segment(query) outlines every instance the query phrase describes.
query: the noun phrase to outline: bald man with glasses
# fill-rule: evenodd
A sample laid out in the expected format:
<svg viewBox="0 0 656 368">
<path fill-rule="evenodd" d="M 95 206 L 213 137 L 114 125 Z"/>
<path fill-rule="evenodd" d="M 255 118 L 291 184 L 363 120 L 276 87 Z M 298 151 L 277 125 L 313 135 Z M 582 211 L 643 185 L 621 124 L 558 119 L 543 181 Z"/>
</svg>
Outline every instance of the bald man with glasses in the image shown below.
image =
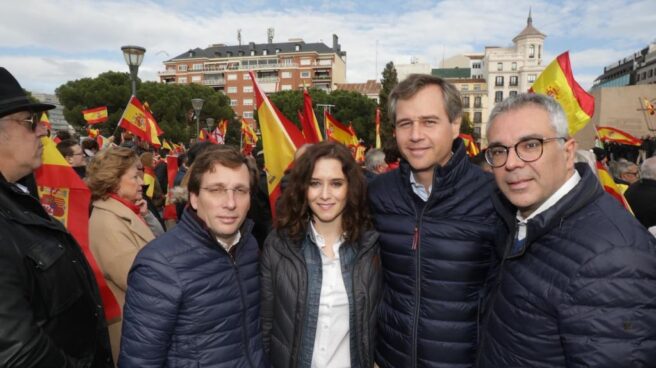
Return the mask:
<svg viewBox="0 0 656 368">
<path fill-rule="evenodd" d="M 568 135 L 567 118 L 559 104 L 549 96 L 522 94 L 497 104 L 491 114 L 488 126 L 488 148 L 484 156 L 491 166 L 500 192 L 492 200 L 502 220 L 496 242 L 497 269 L 494 281 L 488 287 L 477 363 L 479 367 L 650 367 L 656 359 L 656 241 L 614 198 L 604 192 L 596 177 L 587 164 L 575 164 L 576 141 Z"/>
<path fill-rule="evenodd" d="M 29 194 L 26 188 L 16 183 L 41 165 L 43 146 L 40 139 L 46 135 L 46 129 L 39 122 L 40 113 L 56 106 L 31 102 L 16 80 L 5 68 L 0 68 L 0 367 L 113 367 L 104 315 L 94 276 L 80 247 L 60 222 L 49 216 L 37 199 Z"/>
</svg>

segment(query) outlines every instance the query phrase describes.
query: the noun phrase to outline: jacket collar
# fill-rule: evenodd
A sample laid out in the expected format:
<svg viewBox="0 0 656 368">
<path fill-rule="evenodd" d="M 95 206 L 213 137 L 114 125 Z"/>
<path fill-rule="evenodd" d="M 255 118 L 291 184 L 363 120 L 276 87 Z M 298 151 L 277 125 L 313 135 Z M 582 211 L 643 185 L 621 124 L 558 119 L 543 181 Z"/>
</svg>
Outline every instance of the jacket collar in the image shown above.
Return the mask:
<svg viewBox="0 0 656 368">
<path fill-rule="evenodd" d="M 221 249 L 226 249 L 222 246 L 221 246 L 209 228 L 201 218 L 197 215 L 195 210 L 189 205 L 185 207 L 181 220 L 178 225 L 185 226 L 187 235 L 192 237 L 192 239 L 211 248 L 217 247 Z M 241 243 L 246 243 L 251 235 L 251 232 L 254 225 L 253 221 L 248 218 L 246 218 L 239 230 L 241 235 L 239 242 L 232 247 L 237 251 L 240 251 L 236 248 L 241 248 Z"/>
<path fill-rule="evenodd" d="M 593 173 L 588 165 L 584 163 L 577 163 L 574 168 L 579 172 L 581 179 L 575 187 L 555 204 L 551 207 L 537 216 L 530 219 L 527 223 L 527 237 L 521 249 L 513 254 L 506 258 L 515 258 L 523 255 L 533 242 L 558 227 L 566 218 L 580 210 L 602 195 L 604 192 L 597 178 Z M 513 205 L 498 191 L 496 192 L 492 199 L 495 208 L 504 222 L 512 237 L 516 229 L 516 214 L 517 208 Z M 503 256 L 504 250 L 497 248 L 497 252 Z M 505 247 L 506 243 L 501 246 Z"/>
<path fill-rule="evenodd" d="M 105 200 L 97 200 L 93 202 L 93 207 L 97 209 L 104 210 L 114 214 L 129 223 L 130 231 L 142 238 L 144 241 L 148 242 L 154 239 L 153 233 L 142 218 L 138 216 L 124 204 L 117 200 L 111 197 L 110 197 Z"/>
</svg>

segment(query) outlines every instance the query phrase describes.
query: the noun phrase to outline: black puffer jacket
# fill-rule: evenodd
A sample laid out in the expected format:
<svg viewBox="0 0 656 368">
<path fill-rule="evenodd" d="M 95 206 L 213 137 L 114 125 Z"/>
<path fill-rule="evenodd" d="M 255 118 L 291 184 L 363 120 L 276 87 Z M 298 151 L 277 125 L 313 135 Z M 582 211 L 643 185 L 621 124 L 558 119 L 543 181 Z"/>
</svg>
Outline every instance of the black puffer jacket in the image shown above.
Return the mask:
<svg viewBox="0 0 656 368">
<path fill-rule="evenodd" d="M 47 214 L 37 200 L 6 181 L 0 173 L 0 367 L 113 367 L 108 337 L 98 290 L 91 270 L 79 246 L 62 225 Z"/>
<path fill-rule="evenodd" d="M 656 367 L 656 240 L 613 198 L 605 193 L 586 164 L 578 164 L 577 169 L 583 178 L 574 188 L 552 207 L 528 221 L 526 241 L 523 248 L 509 256 L 502 263 L 496 291 L 491 295 L 483 329 L 479 363 L 479 367 L 589 367 L 633 367 Z M 516 226 L 516 209 L 499 196 L 494 205 L 504 218 L 503 230 L 499 232 L 497 252 L 500 258 L 513 240 Z"/>
<path fill-rule="evenodd" d="M 399 169 L 380 175 L 369 186 L 369 200 L 377 229 L 380 233 L 381 256 L 384 273 L 384 288 L 380 311 L 376 360 L 382 368 L 444 367 L 461 368 L 473 366 L 476 356 L 478 310 L 480 298 L 492 259 L 494 234 L 497 217 L 490 199 L 495 187 L 491 176 L 469 162 L 461 140 L 456 138 L 453 145 L 454 154 L 447 165 L 435 169 L 432 190 L 427 202 L 422 202 L 412 191 L 410 181 L 410 167 L 407 161 L 402 161 Z"/>
<path fill-rule="evenodd" d="M 280 232 L 276 230 L 270 234 L 265 243 L 261 260 L 262 290 L 262 301 L 261 308 L 264 346 L 273 368 L 292 368 L 298 365 L 299 348 L 304 327 L 303 323 L 307 310 L 306 305 L 308 282 L 307 270 L 301 249 L 301 244 L 290 240 Z M 351 333 L 355 333 L 360 361 L 358 366 L 364 368 L 373 367 L 376 320 L 382 280 L 377 232 L 367 231 L 356 246 L 355 262 L 353 270 L 353 289 L 355 309 L 355 326 L 351 326 Z"/>
</svg>

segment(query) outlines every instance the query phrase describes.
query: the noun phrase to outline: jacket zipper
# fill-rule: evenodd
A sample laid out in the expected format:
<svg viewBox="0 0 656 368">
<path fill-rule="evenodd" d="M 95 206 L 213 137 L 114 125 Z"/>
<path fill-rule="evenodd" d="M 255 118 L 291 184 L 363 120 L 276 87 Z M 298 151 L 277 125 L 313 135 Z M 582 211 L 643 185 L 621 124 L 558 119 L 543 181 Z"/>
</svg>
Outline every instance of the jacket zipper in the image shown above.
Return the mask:
<svg viewBox="0 0 656 368">
<path fill-rule="evenodd" d="M 431 197 L 430 197 L 424 205 L 416 221 L 413 237 L 412 248 L 415 252 L 416 267 L 415 282 L 415 299 L 412 333 L 412 342 L 411 349 L 412 353 L 411 358 L 411 367 L 417 367 L 417 342 L 418 338 L 417 334 L 419 318 L 421 295 L 421 260 L 420 253 L 421 255 L 420 242 L 420 232 L 424 214 L 426 209 L 429 206 Z"/>
</svg>

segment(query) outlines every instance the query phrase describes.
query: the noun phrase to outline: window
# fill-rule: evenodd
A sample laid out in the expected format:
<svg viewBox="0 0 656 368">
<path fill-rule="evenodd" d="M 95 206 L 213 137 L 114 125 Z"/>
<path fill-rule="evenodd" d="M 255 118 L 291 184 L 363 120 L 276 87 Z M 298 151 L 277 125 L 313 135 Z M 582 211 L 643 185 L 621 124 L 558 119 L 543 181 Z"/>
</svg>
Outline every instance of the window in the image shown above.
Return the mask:
<svg viewBox="0 0 656 368">
<path fill-rule="evenodd" d="M 237 80 L 237 75 L 235 74 L 227 74 L 227 80 Z"/>
<path fill-rule="evenodd" d="M 474 91 L 479 91 L 481 90 L 481 86 L 479 84 L 475 84 L 474 87 Z"/>
<path fill-rule="evenodd" d="M 463 121 L 471 121 L 470 117 L 470 113 L 468 112 L 463 112 Z"/>
<path fill-rule="evenodd" d="M 530 83 L 531 83 L 535 82 L 536 76 L 535 74 L 529 74 L 527 77 L 527 82 Z"/>
<path fill-rule="evenodd" d="M 636 73 L 636 82 L 639 81 L 640 81 L 640 73 Z"/>
<path fill-rule="evenodd" d="M 509 85 L 512 86 L 518 86 L 518 76 L 510 76 L 509 79 Z"/>
<path fill-rule="evenodd" d="M 472 63 L 472 68 L 475 69 L 480 69 L 481 67 L 481 63 L 479 62 L 474 62 L 476 63 Z"/>
<path fill-rule="evenodd" d="M 495 103 L 503 101 L 503 91 L 496 91 L 495 94 Z"/>
<path fill-rule="evenodd" d="M 243 76 L 243 80 L 250 80 L 250 75 L 248 73 L 244 73 Z"/>
<path fill-rule="evenodd" d="M 231 99 L 230 102 L 230 106 L 236 106 L 238 105 L 238 101 L 233 99 Z"/>
<path fill-rule="evenodd" d="M 502 76 L 497 76 L 495 79 L 495 86 L 503 86 L 504 84 L 504 77 Z"/>
<path fill-rule="evenodd" d="M 196 71 L 201 70 L 203 70 L 203 64 L 193 64 L 192 69 L 192 70 Z"/>
<path fill-rule="evenodd" d="M 255 56 L 255 50 L 251 50 L 250 53 L 251 56 Z"/>
<path fill-rule="evenodd" d="M 302 78 L 310 78 L 310 71 L 301 71 L 300 76 Z"/>
<path fill-rule="evenodd" d="M 253 86 L 244 86 L 243 88 L 243 92 L 246 93 L 252 93 L 253 91 Z"/>
<path fill-rule="evenodd" d="M 251 111 L 247 111 L 243 112 L 243 118 L 248 118 L 252 119 L 253 117 L 253 112 Z"/>
<path fill-rule="evenodd" d="M 516 62 L 512 62 L 511 66 L 511 70 L 514 71 L 518 70 L 517 69 L 517 64 Z"/>
<path fill-rule="evenodd" d="M 482 112 L 475 112 L 474 115 L 474 119 L 473 123 L 476 124 L 481 124 L 482 122 Z"/>
<path fill-rule="evenodd" d="M 200 82 L 201 80 L 201 76 L 199 75 L 194 75 L 196 76 L 192 76 L 191 79 L 192 82 Z"/>
<path fill-rule="evenodd" d="M 652 77 L 653 75 L 653 71 L 655 70 L 651 69 L 649 71 L 648 77 Z"/>
<path fill-rule="evenodd" d="M 262 55 L 268 55 L 268 50 L 265 49 L 262 51 Z"/>
<path fill-rule="evenodd" d="M 464 91 L 468 91 L 469 89 L 469 85 L 467 84 L 465 84 L 461 86 L 461 90 Z"/>
<path fill-rule="evenodd" d="M 292 73 L 288 71 L 285 71 L 281 73 L 281 78 L 287 79 L 292 77 Z"/>
<path fill-rule="evenodd" d="M 291 58 L 284 58 L 282 61 L 283 65 L 293 65 L 293 59 Z"/>
<path fill-rule="evenodd" d="M 179 77 L 178 79 L 178 83 L 187 83 L 187 77 Z"/>
<path fill-rule="evenodd" d="M 474 108 L 479 108 L 483 107 L 481 105 L 481 98 L 482 97 L 478 96 L 476 98 L 475 96 L 474 103 Z"/>
<path fill-rule="evenodd" d="M 330 59 L 321 59 L 323 60 L 319 60 L 319 65 L 328 66 L 332 65 L 332 60 Z"/>
<path fill-rule="evenodd" d="M 292 90 L 292 85 L 286 84 L 282 85 L 281 86 L 281 90 L 285 91 L 286 90 Z"/>
<path fill-rule="evenodd" d="M 280 48 L 276 48 L 275 51 L 276 54 L 280 53 L 281 49 L 280 51 Z"/>
<path fill-rule="evenodd" d="M 463 103 L 463 107 L 467 108 L 470 107 L 470 100 L 469 96 L 464 96 L 462 99 Z"/>
<path fill-rule="evenodd" d="M 517 96 L 518 92 L 516 91 L 510 91 L 509 93 L 509 97 L 513 97 Z"/>
<path fill-rule="evenodd" d="M 299 44 L 296 44 L 295 47 L 295 51 L 300 51 L 301 48 Z"/>
<path fill-rule="evenodd" d="M 311 65 L 311 59 L 307 58 L 304 58 L 300 60 L 300 65 Z"/>
<path fill-rule="evenodd" d="M 497 71 L 502 71 L 503 69 L 503 63 L 499 62 L 498 64 L 497 62 Z"/>
<path fill-rule="evenodd" d="M 178 71 L 182 71 L 183 72 L 187 71 L 188 66 L 186 65 L 178 65 Z"/>
<path fill-rule="evenodd" d="M 236 86 L 232 86 L 227 88 L 227 93 L 237 93 L 237 88 Z"/>
<path fill-rule="evenodd" d="M 535 45 L 531 44 L 530 46 L 529 44 L 529 58 L 534 58 L 535 56 Z"/>
<path fill-rule="evenodd" d="M 244 106 L 252 106 L 253 104 L 253 100 L 251 99 L 243 99 L 243 101 L 242 102 Z"/>
<path fill-rule="evenodd" d="M 643 80 L 646 79 L 647 75 L 646 77 L 646 71 L 642 72 L 642 78 Z"/>
<path fill-rule="evenodd" d="M 540 60 L 541 56 L 541 45 L 538 45 L 538 57 Z"/>
</svg>

